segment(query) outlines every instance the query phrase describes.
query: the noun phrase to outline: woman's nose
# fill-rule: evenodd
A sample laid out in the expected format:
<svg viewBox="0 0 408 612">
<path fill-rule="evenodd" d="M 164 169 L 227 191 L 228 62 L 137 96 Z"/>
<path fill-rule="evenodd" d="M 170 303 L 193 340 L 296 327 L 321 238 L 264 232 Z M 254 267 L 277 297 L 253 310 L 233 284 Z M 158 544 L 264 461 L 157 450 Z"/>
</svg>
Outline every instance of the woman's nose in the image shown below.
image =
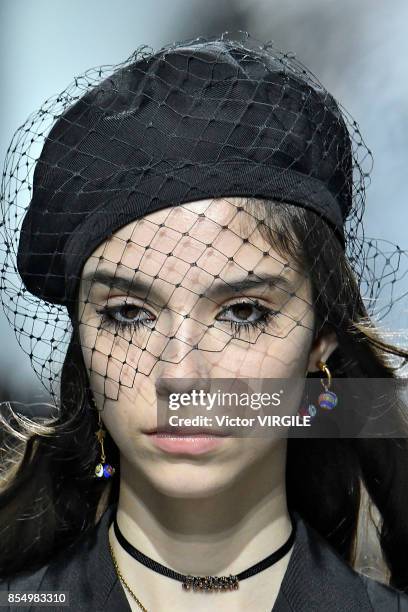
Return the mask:
<svg viewBox="0 0 408 612">
<path fill-rule="evenodd" d="M 162 361 L 156 364 L 157 369 L 156 374 L 157 378 L 155 383 L 157 396 L 167 396 L 171 393 L 179 393 L 190 392 L 195 389 L 209 392 L 211 385 L 210 374 L 210 369 L 203 352 L 195 348 L 191 348 L 185 355 L 185 350 L 180 347 L 180 349 L 183 353 L 182 359 L 177 363 L 164 362 Z"/>
</svg>

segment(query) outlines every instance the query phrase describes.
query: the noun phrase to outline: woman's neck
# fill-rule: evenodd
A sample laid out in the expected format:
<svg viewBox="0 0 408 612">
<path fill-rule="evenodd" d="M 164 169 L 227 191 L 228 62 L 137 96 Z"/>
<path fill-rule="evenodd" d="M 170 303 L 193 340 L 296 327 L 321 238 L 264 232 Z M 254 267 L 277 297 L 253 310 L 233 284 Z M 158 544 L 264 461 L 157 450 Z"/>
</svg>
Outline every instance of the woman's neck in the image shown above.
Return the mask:
<svg viewBox="0 0 408 612">
<path fill-rule="evenodd" d="M 225 489 L 204 497 L 188 498 L 166 496 L 156 489 L 122 457 L 121 462 L 121 482 L 117 518 L 120 530 L 130 543 L 145 554 L 183 574 L 204 575 L 221 575 L 238 573 L 264 558 L 283 544 L 290 534 L 291 524 L 287 509 L 285 482 L 286 443 L 279 441 L 269 455 L 260 463 L 254 464 Z M 127 565 L 139 565 L 137 561 L 121 554 Z"/>
</svg>

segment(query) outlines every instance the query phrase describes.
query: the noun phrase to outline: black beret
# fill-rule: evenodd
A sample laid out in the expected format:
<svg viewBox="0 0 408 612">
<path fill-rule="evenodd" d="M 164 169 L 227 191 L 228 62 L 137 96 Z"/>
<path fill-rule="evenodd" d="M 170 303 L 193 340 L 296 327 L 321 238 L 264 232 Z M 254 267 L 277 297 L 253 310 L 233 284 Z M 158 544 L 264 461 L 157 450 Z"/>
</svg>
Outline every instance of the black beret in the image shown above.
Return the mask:
<svg viewBox="0 0 408 612">
<path fill-rule="evenodd" d="M 325 218 L 339 240 L 343 240 L 343 224 L 352 205 L 352 160 L 350 136 L 337 104 L 327 91 L 268 49 L 253 49 L 221 39 L 173 46 L 124 65 L 84 95 L 59 116 L 47 137 L 34 173 L 32 198 L 22 225 L 17 260 L 19 272 L 29 292 L 53 303 L 68 304 L 73 298 L 82 267 L 95 248 L 121 226 L 159 209 L 201 199 L 229 196 L 257 197 L 307 207 Z"/>
</svg>

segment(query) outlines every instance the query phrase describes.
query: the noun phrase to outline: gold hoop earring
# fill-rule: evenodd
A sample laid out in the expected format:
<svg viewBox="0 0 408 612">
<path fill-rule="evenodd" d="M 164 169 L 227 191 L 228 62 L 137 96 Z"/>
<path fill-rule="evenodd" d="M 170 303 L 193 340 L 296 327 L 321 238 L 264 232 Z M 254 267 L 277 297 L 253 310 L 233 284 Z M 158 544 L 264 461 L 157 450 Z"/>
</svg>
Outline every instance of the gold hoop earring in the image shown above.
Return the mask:
<svg viewBox="0 0 408 612">
<path fill-rule="evenodd" d="M 317 365 L 322 372 L 327 376 L 327 380 L 321 379 L 321 383 L 325 391 L 321 393 L 318 398 L 318 403 L 320 407 L 327 410 L 331 410 L 336 407 L 338 401 L 338 397 L 334 392 L 329 390 L 331 386 L 332 380 L 332 376 L 330 371 L 326 363 L 319 361 Z"/>
</svg>

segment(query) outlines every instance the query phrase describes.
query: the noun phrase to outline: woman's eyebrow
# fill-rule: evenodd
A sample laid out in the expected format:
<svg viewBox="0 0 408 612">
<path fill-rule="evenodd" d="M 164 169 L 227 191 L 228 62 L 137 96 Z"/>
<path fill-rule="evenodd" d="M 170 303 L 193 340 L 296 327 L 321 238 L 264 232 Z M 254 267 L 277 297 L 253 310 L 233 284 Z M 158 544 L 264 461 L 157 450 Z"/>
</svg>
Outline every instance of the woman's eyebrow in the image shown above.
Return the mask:
<svg viewBox="0 0 408 612">
<path fill-rule="evenodd" d="M 206 290 L 199 292 L 204 294 L 208 297 L 241 292 L 250 289 L 260 289 L 277 287 L 287 293 L 293 293 L 294 285 L 283 273 L 278 274 L 261 274 L 241 280 L 237 279 L 229 281 L 221 280 L 217 280 Z M 148 294 L 154 299 L 156 296 L 160 302 L 160 290 L 152 286 L 152 282 L 146 281 L 140 278 L 121 276 L 109 273 L 102 270 L 98 270 L 83 277 L 83 282 L 94 283 L 101 284 L 110 288 L 115 288 L 127 293 L 132 293 L 144 296 Z"/>
</svg>

